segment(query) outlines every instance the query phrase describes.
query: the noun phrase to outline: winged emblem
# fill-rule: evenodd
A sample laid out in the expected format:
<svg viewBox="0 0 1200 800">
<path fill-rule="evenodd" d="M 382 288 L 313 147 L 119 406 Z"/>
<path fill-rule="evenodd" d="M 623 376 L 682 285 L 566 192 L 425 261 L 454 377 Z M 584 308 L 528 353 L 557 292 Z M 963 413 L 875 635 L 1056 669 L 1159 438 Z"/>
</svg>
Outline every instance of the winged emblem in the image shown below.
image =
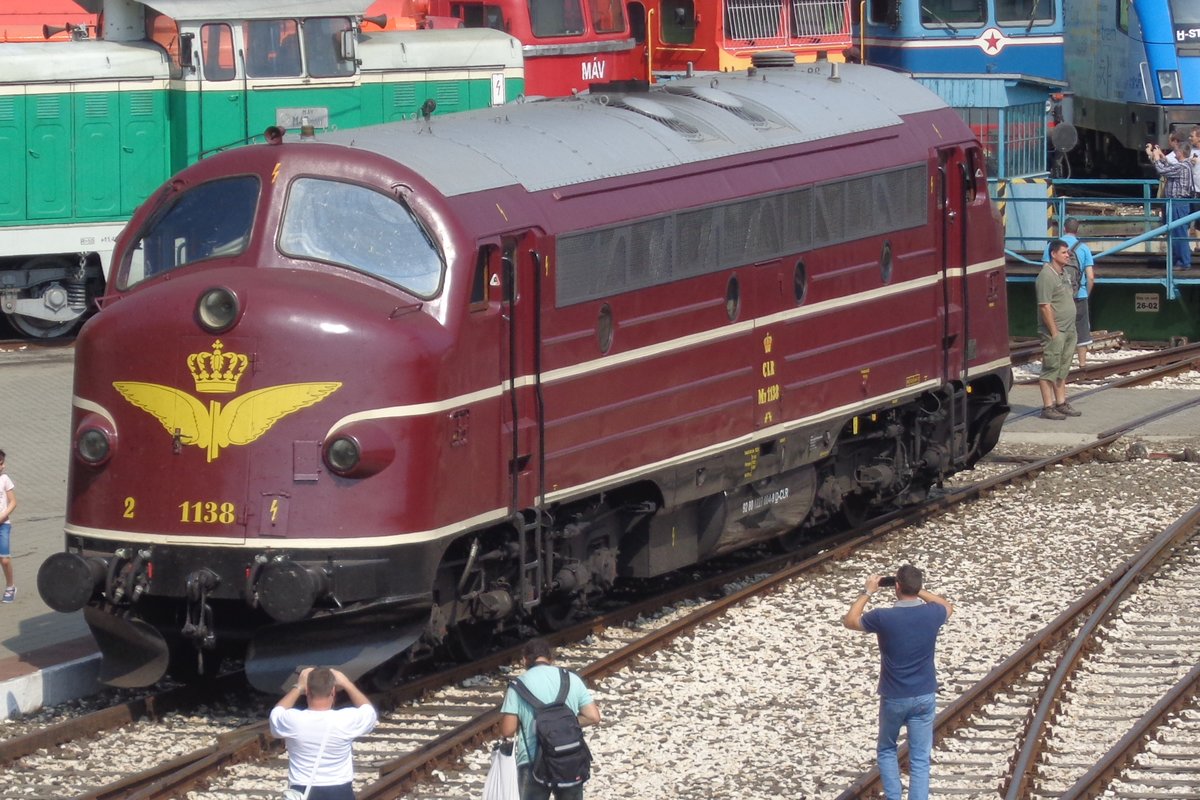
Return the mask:
<svg viewBox="0 0 1200 800">
<path fill-rule="evenodd" d="M 251 443 L 263 435 L 278 421 L 289 414 L 316 404 L 341 387 L 341 382 L 315 382 L 286 384 L 258 389 L 237 397 L 224 406 L 220 401 L 210 400 L 207 406 L 200 400 L 176 388 L 146 382 L 123 381 L 112 384 L 130 403 L 154 416 L 174 438 L 183 444 L 196 446 L 206 450 L 208 463 L 217 458 L 221 448 Z"/>
</svg>

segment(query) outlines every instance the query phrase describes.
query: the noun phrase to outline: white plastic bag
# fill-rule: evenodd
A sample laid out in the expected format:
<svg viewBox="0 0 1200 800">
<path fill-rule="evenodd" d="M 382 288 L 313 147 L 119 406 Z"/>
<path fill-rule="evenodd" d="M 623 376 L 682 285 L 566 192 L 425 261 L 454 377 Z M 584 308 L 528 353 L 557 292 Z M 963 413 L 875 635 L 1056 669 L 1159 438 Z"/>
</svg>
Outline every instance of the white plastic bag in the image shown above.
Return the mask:
<svg viewBox="0 0 1200 800">
<path fill-rule="evenodd" d="M 516 763 L 512 742 L 501 741 L 496 744 L 493 750 L 491 765 L 484 784 L 482 800 L 520 800 L 520 796 Z"/>
</svg>

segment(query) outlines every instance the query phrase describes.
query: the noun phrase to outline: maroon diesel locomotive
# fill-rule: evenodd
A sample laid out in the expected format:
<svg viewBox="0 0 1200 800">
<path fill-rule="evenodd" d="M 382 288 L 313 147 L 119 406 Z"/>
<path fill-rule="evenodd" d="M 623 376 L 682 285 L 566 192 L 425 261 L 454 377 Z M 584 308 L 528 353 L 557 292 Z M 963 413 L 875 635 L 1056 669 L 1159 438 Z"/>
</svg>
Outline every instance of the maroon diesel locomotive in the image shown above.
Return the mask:
<svg viewBox="0 0 1200 800">
<path fill-rule="evenodd" d="M 1010 383 L 1001 233 L 989 204 L 981 148 L 955 112 L 915 81 L 867 66 L 783 64 L 647 87 L 612 84 L 579 96 L 235 149 L 181 171 L 143 206 L 122 235 L 107 297 L 78 337 L 66 550 L 44 563 L 38 590 L 57 611 L 83 610 L 104 655 L 103 678 L 122 686 L 208 669 L 217 655 L 244 654 L 251 682 L 271 691 L 302 661 L 380 674 L 439 647 L 466 649 L 515 626 L 563 624 L 618 582 L 652 579 L 757 541 L 814 536 L 829 526 L 920 501 L 941 478 L 972 465 L 997 442 Z"/>
</svg>

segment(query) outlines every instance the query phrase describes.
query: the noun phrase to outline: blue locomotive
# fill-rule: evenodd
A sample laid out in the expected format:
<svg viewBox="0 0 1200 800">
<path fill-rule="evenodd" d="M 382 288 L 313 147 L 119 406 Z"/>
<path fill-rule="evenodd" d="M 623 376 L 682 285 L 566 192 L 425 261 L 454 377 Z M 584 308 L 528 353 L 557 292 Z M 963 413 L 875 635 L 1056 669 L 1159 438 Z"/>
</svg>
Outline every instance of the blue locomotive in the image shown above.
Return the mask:
<svg viewBox="0 0 1200 800">
<path fill-rule="evenodd" d="M 1065 20 L 1065 68 L 1072 95 L 1071 117 L 1079 133 L 1080 145 L 1075 152 L 1080 167 L 1088 173 L 1101 172 L 1115 176 L 1136 173 L 1139 153 L 1148 141 L 1163 142 L 1171 128 L 1200 124 L 1200 5 L 1191 0 L 1094 0 L 1067 4 Z"/>
<path fill-rule="evenodd" d="M 1046 136 L 1050 131 L 1049 101 L 1065 87 L 1062 0 L 867 0 L 857 11 L 857 39 L 864 62 L 908 71 L 957 109 L 984 144 L 990 177 L 1002 180 L 1047 174 Z"/>
</svg>

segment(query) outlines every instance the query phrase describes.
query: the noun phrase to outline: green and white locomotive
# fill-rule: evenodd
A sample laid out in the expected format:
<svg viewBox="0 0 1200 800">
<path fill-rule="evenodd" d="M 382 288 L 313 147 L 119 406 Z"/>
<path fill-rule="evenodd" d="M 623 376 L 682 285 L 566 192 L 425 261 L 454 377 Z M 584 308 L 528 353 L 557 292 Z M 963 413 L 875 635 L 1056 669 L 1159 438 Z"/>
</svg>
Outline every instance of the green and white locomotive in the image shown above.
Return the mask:
<svg viewBox="0 0 1200 800">
<path fill-rule="evenodd" d="M 502 104 L 525 93 L 521 43 L 506 34 L 491 29 L 464 29 L 364 32 L 359 28 L 368 0 L 85 0 L 89 10 L 102 12 L 98 36 L 64 42 L 0 43 L 0 310 L 21 334 L 38 338 L 66 335 L 79 323 L 104 286 L 115 238 L 138 205 L 174 172 L 213 153 L 261 139 L 270 126 L 303 133 L 410 119 L 421 125 L 429 115 Z"/>
</svg>

